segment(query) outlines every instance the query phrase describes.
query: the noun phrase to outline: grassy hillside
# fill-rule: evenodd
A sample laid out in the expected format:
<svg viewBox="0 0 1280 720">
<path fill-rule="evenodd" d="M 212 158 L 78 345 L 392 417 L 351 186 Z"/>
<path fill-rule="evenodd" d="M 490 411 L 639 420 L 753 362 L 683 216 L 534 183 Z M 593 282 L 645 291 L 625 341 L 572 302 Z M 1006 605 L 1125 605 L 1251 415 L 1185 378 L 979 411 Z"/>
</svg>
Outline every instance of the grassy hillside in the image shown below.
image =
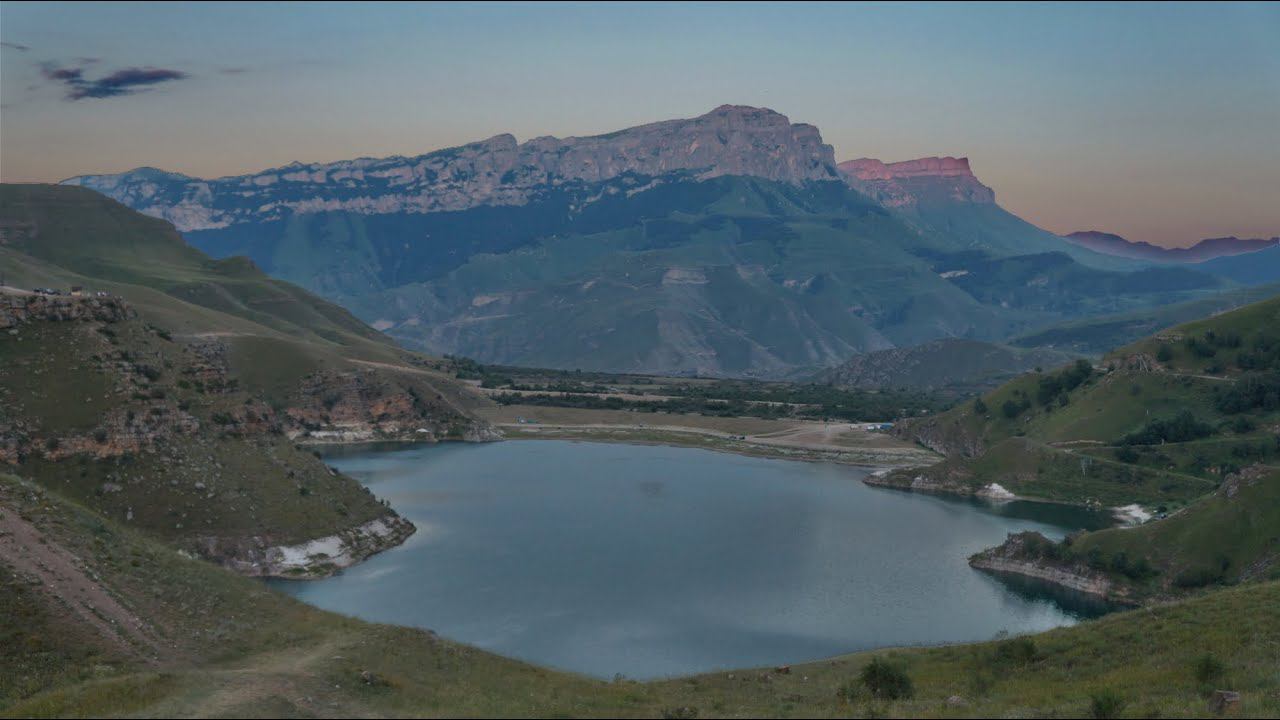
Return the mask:
<svg viewBox="0 0 1280 720">
<path fill-rule="evenodd" d="M 898 484 L 931 485 L 965 491 L 996 482 L 1020 494 L 1070 501 L 1178 506 L 1213 488 L 1227 474 L 1251 463 L 1275 463 L 1280 454 L 1275 428 L 1280 421 L 1280 296 L 1169 330 L 1109 353 L 1097 366 L 1084 362 L 1021 377 L 979 398 L 934 417 L 907 423 L 900 431 L 949 456 L 947 463 L 890 480 Z"/>
<path fill-rule="evenodd" d="M 0 561 L 0 666 L 0 714 L 7 716 L 383 716 L 784 717 L 911 716 L 942 717 L 1083 716 L 1102 708 L 1137 716 L 1194 717 L 1205 714 L 1212 689 L 1227 688 L 1241 692 L 1243 716 L 1266 717 L 1280 712 L 1280 681 L 1275 672 L 1275 647 L 1280 641 L 1280 584 L 1269 582 L 1218 591 L 1184 602 L 1150 607 L 1026 638 L 948 647 L 881 651 L 791 667 L 786 674 L 769 669 L 727 672 L 660 682 L 598 681 L 536 668 L 452 643 L 427 632 L 365 623 L 313 609 L 218 568 L 179 556 L 162 544 L 34 485 L 0 475 L 0 519 L 7 531 L 30 532 L 42 563 L 72 557 L 79 570 L 58 579 L 10 554 Z M 912 687 L 906 698 L 877 697 L 860 678 L 872 659 L 884 660 L 906 673 Z M 59 602 L 51 594 L 64 580 L 94 596 L 115 625 L 94 623 L 81 601 Z"/>
<path fill-rule="evenodd" d="M 331 535 L 381 518 L 394 524 L 398 518 L 353 480 L 334 473 L 297 442 L 367 438 L 443 439 L 484 436 L 486 426 L 467 415 L 467 403 L 479 402 L 435 367 L 437 361 L 407 353 L 342 310 L 289 284 L 270 279 L 242 260 L 215 261 L 188 247 L 167 224 L 142 216 L 92 192 L 73 187 L 5 186 L 0 187 L 0 271 L 11 286 L 0 291 L 0 464 L 94 508 L 104 516 L 142 528 L 191 552 L 236 566 L 265 561 L 268 549 Z M 13 287 L 85 287 L 83 297 L 48 296 Z"/>
<path fill-rule="evenodd" d="M 1034 368 L 1059 366 L 1074 358 L 1070 354 L 1049 349 L 1023 349 L 967 339 L 944 339 L 913 346 L 856 355 L 841 365 L 819 373 L 814 379 L 841 387 L 865 389 L 904 388 L 923 390 L 945 390 L 955 394 L 989 389 Z"/>
<path fill-rule="evenodd" d="M 1204 588 L 1227 586 L 1254 581 L 1280 579 L 1280 467 L 1257 464 L 1228 475 L 1218 489 L 1165 518 L 1136 527 L 1118 528 L 1079 534 L 1055 543 L 1034 532 L 1011 536 L 1003 545 L 979 553 L 970 560 L 976 568 L 1051 578 L 1056 582 L 1089 584 L 1093 592 L 1130 602 L 1197 592 Z"/>
<path fill-rule="evenodd" d="M 1038 330 L 1015 338 L 1009 341 L 1013 345 L 1026 348 L 1053 348 L 1065 351 L 1091 355 L 1102 355 L 1117 347 L 1129 344 L 1169 327 L 1215 315 L 1280 294 L 1280 285 L 1271 284 L 1257 287 L 1228 289 L 1209 297 L 1185 302 L 1162 305 L 1138 311 L 1069 321 Z"/>
<path fill-rule="evenodd" d="M 135 308 L 143 320 L 189 344 L 211 343 L 218 345 L 234 376 L 250 391 L 277 400 L 294 392 L 307 376 L 320 372 L 371 371 L 395 384 L 412 385 L 444 415 L 455 414 L 475 400 L 450 381 L 444 363 L 400 349 L 391 340 L 342 309 L 291 284 L 268 277 L 243 258 L 215 260 L 188 246 L 169 224 L 135 212 L 90 190 L 70 186 L 4 185 L 0 189 L 0 269 L 9 285 L 19 287 L 81 285 L 123 298 Z"/>
</svg>

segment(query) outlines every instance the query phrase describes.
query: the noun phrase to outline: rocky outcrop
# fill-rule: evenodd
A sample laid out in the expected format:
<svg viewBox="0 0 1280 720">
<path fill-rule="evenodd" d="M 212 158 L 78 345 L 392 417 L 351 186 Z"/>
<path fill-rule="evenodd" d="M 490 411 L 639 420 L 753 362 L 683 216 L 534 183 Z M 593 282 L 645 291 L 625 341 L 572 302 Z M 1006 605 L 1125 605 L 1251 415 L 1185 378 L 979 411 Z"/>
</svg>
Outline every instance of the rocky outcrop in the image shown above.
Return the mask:
<svg viewBox="0 0 1280 720">
<path fill-rule="evenodd" d="M 838 166 L 841 171 L 861 180 L 890 180 L 917 177 L 974 177 L 967 158 L 941 157 L 927 157 L 918 159 L 887 164 L 877 159 L 864 158 L 842 162 Z"/>
<path fill-rule="evenodd" d="M 335 534 L 292 545 L 272 545 L 262 537 L 201 537 L 196 540 L 197 554 L 244 575 L 301 579 L 326 577 L 382 551 L 400 545 L 417 530 L 412 523 L 391 511 L 385 515 Z"/>
<path fill-rule="evenodd" d="M 1119 585 L 1107 576 L 1082 565 L 1054 560 L 1047 556 L 1046 549 L 1057 545 L 1037 532 L 1023 532 L 1009 535 L 1002 545 L 985 550 L 970 557 L 969 562 L 971 567 L 989 572 L 1013 574 L 1032 578 L 1118 603 L 1133 603 L 1128 589 Z"/>
<path fill-rule="evenodd" d="M 791 123 L 785 116 L 765 108 L 725 105 L 697 118 L 657 122 L 595 137 L 537 137 L 522 144 L 509 134 L 416 157 L 368 158 L 324 164 L 294 164 L 249 175 L 206 180 L 145 168 L 115 175 L 78 176 L 63 182 L 94 189 L 146 214 L 169 220 L 181 231 L 223 228 L 240 223 L 270 221 L 294 213 L 349 211 L 363 214 L 422 213 L 462 210 L 481 205 L 522 205 L 565 183 L 595 183 L 627 175 L 653 178 L 673 173 L 705 179 L 723 175 L 744 175 L 791 183 L 839 179 L 832 147 L 823 143 L 816 126 Z"/>
<path fill-rule="evenodd" d="M 891 432 L 896 436 L 919 444 L 947 457 L 977 458 L 987 450 L 986 445 L 975 429 L 948 414 L 934 417 L 914 419 L 896 424 Z"/>
<path fill-rule="evenodd" d="M 951 466 L 944 462 L 925 468 L 905 468 L 873 473 L 864 478 L 864 482 L 870 485 L 922 492 L 951 494 L 956 495 L 982 495 L 983 487 L 974 483 L 972 474 L 961 466 Z M 1000 495 L 998 499 L 1007 499 Z"/>
<path fill-rule="evenodd" d="M 55 295 L 6 289 L 0 292 L 0 330 L 13 329 L 25 323 L 36 321 L 65 322 L 87 322 L 91 321 L 113 323 L 136 317 L 136 311 L 124 300 L 114 297 Z"/>
<path fill-rule="evenodd" d="M 967 158 L 943 157 L 928 157 L 893 163 L 885 163 L 877 159 L 864 158 L 846 161 L 837 166 L 848 185 L 872 197 L 885 206 L 897 208 L 916 206 L 922 202 L 941 201 L 980 203 L 995 203 L 994 191 L 977 180 L 972 172 Z"/>
</svg>

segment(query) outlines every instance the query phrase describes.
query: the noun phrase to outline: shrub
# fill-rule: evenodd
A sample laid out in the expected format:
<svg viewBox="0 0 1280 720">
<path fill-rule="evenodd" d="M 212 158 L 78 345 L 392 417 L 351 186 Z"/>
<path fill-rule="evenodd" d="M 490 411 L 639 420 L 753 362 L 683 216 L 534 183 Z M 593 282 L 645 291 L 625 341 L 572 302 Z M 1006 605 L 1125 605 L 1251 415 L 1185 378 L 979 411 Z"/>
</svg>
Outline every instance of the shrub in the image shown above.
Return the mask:
<svg viewBox="0 0 1280 720">
<path fill-rule="evenodd" d="M 1173 354 L 1170 347 L 1162 344 L 1157 352 L 1156 357 L 1159 362 L 1168 362 L 1172 360 Z"/>
<path fill-rule="evenodd" d="M 1116 718 L 1120 716 L 1127 703 L 1116 691 L 1108 689 L 1092 695 L 1089 713 L 1092 718 Z"/>
<path fill-rule="evenodd" d="M 997 643 L 994 653 L 995 662 L 1003 664 L 1026 665 L 1039 659 L 1040 655 L 1034 639 L 1027 637 L 1019 637 Z"/>
<path fill-rule="evenodd" d="M 161 376 L 161 371 L 154 366 L 142 364 L 136 367 L 137 371 L 150 381 L 157 381 Z"/>
<path fill-rule="evenodd" d="M 863 668 L 860 674 L 860 681 L 874 697 L 881 699 L 895 700 L 909 698 L 914 695 L 914 688 L 913 683 L 906 671 L 901 665 L 879 658 L 875 658 Z"/>
<path fill-rule="evenodd" d="M 1142 429 L 1123 438 L 1121 444 L 1151 445 L 1167 442 L 1184 442 L 1208 436 L 1214 432 L 1214 427 L 1197 419 L 1190 411 L 1185 410 L 1172 418 L 1152 420 Z"/>
<path fill-rule="evenodd" d="M 1220 682 L 1225 674 L 1225 665 L 1210 652 L 1196 659 L 1193 666 L 1195 677 L 1198 683 L 1203 686 L 1210 686 Z"/>
<path fill-rule="evenodd" d="M 1223 571 L 1214 568 L 1203 566 L 1198 566 L 1184 570 L 1176 576 L 1174 582 L 1178 587 L 1187 589 L 1202 587 L 1217 583 L 1223 579 Z"/>
<path fill-rule="evenodd" d="M 974 410 L 977 414 L 984 415 L 988 412 L 989 408 L 981 398 L 977 398 L 974 402 Z"/>
<path fill-rule="evenodd" d="M 1015 418 L 1023 412 L 1028 407 L 1025 403 L 1019 403 L 1012 400 L 1006 400 L 1002 406 L 1002 411 L 1006 418 L 1011 419 Z"/>
</svg>

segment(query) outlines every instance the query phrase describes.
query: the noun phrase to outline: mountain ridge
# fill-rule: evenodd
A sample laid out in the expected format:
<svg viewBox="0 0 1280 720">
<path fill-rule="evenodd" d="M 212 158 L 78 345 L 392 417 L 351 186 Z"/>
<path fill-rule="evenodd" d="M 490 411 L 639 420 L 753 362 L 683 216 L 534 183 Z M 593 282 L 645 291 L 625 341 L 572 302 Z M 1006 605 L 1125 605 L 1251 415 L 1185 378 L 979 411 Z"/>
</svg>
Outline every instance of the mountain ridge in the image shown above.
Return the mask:
<svg viewBox="0 0 1280 720">
<path fill-rule="evenodd" d="M 1269 238 L 1240 238 L 1229 236 L 1203 239 L 1188 248 L 1167 248 L 1142 241 L 1133 241 L 1116 234 L 1095 230 L 1074 232 L 1061 236 L 1069 242 L 1102 253 L 1121 257 L 1167 263 L 1199 263 L 1223 257 L 1230 257 L 1255 252 L 1280 245 L 1280 236 Z"/>
<path fill-rule="evenodd" d="M 171 221 L 181 231 L 220 229 L 244 222 L 278 220 L 287 212 L 353 211 L 365 214 L 449 212 L 484 205 L 521 205 L 540 197 L 542 188 L 576 182 L 597 183 L 628 175 L 648 177 L 685 172 L 702 179 L 728 175 L 745 175 L 794 184 L 806 181 L 839 179 L 832 146 L 824 144 L 816 126 L 790 122 L 786 116 L 766 108 L 724 105 L 695 118 L 660 121 L 601 135 L 560 138 L 543 135 L 520 144 L 511 133 L 411 157 L 397 156 L 307 164 L 297 163 L 243 175 L 201 179 L 145 168 L 117 174 L 74 176 L 61 184 L 87 186 L 148 214 Z M 233 199 L 247 192 L 262 196 L 251 208 L 235 207 Z M 323 199 L 313 196 L 323 188 Z"/>
</svg>

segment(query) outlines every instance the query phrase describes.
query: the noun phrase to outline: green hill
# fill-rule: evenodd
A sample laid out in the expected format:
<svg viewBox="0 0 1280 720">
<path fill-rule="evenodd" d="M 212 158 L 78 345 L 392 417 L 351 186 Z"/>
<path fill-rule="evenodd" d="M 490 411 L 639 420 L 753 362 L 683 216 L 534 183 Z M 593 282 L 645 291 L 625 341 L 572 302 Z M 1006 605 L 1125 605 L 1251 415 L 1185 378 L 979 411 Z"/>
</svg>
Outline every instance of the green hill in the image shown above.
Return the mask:
<svg viewBox="0 0 1280 720">
<path fill-rule="evenodd" d="M 1034 368 L 1058 366 L 1072 359 L 1070 354 L 1048 349 L 1021 349 L 973 340 L 957 339 L 944 339 L 909 347 L 877 351 L 854 356 L 841 365 L 824 371 L 815 380 L 841 387 L 864 389 L 903 388 L 930 390 L 945 390 L 958 393 L 989 389 Z"/>
<path fill-rule="evenodd" d="M 0 465 L 187 550 L 252 574 L 325 572 L 400 540 L 413 529 L 351 479 L 336 474 L 297 443 L 322 440 L 483 438 L 490 431 L 467 414 L 467 403 L 478 402 L 436 368 L 434 360 L 407 353 L 342 310 L 284 282 L 270 279 L 241 259 L 215 261 L 188 247 L 170 227 L 84 189 L 52 186 L 4 186 L 0 188 L 0 270 L 9 286 L 0 289 Z M 302 563 L 282 564 L 274 549 L 334 537 L 330 548 Z M 29 292 L 31 287 L 62 288 L 62 295 Z"/>
<path fill-rule="evenodd" d="M 909 421 L 896 430 L 948 455 L 933 467 L 890 473 L 874 481 L 885 485 L 956 493 L 998 495 L 1004 492 L 1065 502 L 1141 508 L 1157 518 L 1138 527 L 1089 533 L 1058 544 L 1033 535 L 1013 537 L 1004 545 L 974 557 L 976 567 L 1033 576 L 1126 599 L 1185 592 L 1204 586 L 1274 577 L 1280 570 L 1280 327 L 1279 296 L 1167 330 L 1109 353 L 1096 366 L 1083 360 L 1052 371 L 1027 374 L 985 395 L 932 418 Z"/>
<path fill-rule="evenodd" d="M 1165 328 L 1218 314 L 1274 296 L 1280 291 L 1280 286 L 1274 284 L 1256 287 L 1230 289 L 1213 296 L 1196 300 L 1153 307 L 1139 311 L 1095 317 L 1058 324 L 1012 339 L 1010 344 L 1024 348 L 1053 348 L 1069 352 L 1092 355 L 1101 355 L 1115 348 L 1149 336 Z"/>
</svg>

